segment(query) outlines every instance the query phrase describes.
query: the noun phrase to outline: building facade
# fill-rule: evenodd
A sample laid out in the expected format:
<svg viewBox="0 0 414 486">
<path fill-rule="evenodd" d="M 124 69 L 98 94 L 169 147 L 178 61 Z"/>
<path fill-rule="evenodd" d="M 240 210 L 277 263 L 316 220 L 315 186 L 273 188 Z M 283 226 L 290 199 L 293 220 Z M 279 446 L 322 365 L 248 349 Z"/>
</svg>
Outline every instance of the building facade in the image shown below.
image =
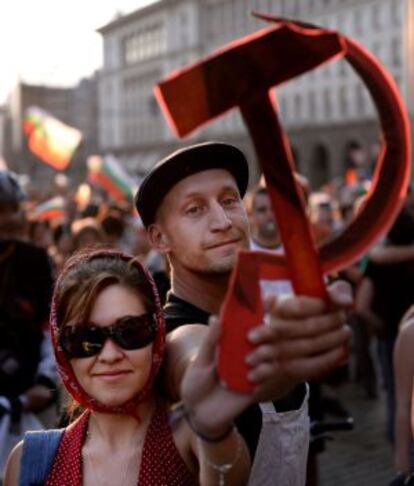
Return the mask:
<svg viewBox="0 0 414 486">
<path fill-rule="evenodd" d="M 250 16 L 249 11 L 254 10 L 306 21 L 337 30 L 359 41 L 378 57 L 394 78 L 412 115 L 413 46 L 413 0 L 162 0 L 115 20 L 99 29 L 104 41 L 104 65 L 99 78 L 99 139 L 101 151 L 115 153 L 131 172 L 142 175 L 164 154 L 188 141 L 178 141 L 167 126 L 152 93 L 154 85 L 173 71 L 194 61 L 233 40 L 266 26 L 264 22 Z M 282 120 L 288 132 L 298 166 L 315 187 L 344 172 L 349 147 L 363 146 L 373 153 L 378 149 L 378 121 L 370 96 L 359 79 L 344 60 L 331 62 L 286 84 L 276 90 Z M 247 152 L 252 162 L 253 180 L 257 179 L 259 172 L 254 162 L 254 153 L 239 113 L 235 110 L 198 131 L 189 140 L 219 139 L 233 142 Z"/>
</svg>

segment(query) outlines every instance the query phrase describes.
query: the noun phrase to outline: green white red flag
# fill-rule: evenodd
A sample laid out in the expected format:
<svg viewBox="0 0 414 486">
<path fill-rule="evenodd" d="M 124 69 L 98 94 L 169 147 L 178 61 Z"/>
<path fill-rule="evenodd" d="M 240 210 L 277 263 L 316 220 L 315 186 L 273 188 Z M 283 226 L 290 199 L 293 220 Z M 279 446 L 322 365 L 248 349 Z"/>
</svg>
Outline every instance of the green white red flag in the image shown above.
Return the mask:
<svg viewBox="0 0 414 486">
<path fill-rule="evenodd" d="M 64 170 L 68 166 L 75 151 L 78 147 L 82 139 L 82 133 L 77 129 L 65 124 L 41 108 L 35 107 L 30 107 L 26 110 L 23 122 L 23 130 L 27 137 L 29 148 L 33 154 L 43 161 L 47 163 L 57 170 Z"/>
<path fill-rule="evenodd" d="M 100 156 L 94 155 L 89 157 L 87 162 L 88 168 L 88 178 L 89 182 L 93 183 L 103 188 L 114 200 L 119 201 L 132 200 L 134 196 L 136 188 L 135 182 L 114 156 L 110 155 Z"/>
<path fill-rule="evenodd" d="M 42 203 L 33 208 L 29 213 L 28 216 L 30 220 L 41 221 L 63 218 L 65 217 L 65 202 L 63 197 L 57 196 Z"/>
</svg>

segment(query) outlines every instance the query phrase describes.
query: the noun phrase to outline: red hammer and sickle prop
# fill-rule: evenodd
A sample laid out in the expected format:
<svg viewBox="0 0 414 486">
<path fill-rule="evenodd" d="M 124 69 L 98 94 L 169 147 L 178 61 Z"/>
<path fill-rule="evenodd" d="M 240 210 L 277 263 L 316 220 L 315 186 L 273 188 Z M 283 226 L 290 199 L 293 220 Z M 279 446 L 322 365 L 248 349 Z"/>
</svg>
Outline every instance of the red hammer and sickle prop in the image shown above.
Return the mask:
<svg viewBox="0 0 414 486">
<path fill-rule="evenodd" d="M 263 19 L 275 21 L 275 25 L 234 42 L 198 63 L 173 74 L 154 88 L 157 98 L 172 127 L 179 136 L 185 136 L 195 129 L 235 107 L 239 108 L 253 141 L 257 156 L 265 177 L 284 247 L 286 257 L 266 253 L 243 251 L 239 253 L 221 315 L 223 328 L 220 344 L 218 369 L 221 378 L 230 388 L 247 392 L 253 388 L 246 378 L 248 368 L 244 361 L 245 354 L 252 348 L 246 338 L 247 330 L 263 321 L 263 312 L 259 283 L 259 279 L 290 279 L 297 294 L 319 297 L 328 301 L 323 275 L 345 267 L 360 257 L 390 226 L 399 210 L 407 190 L 410 174 L 410 153 L 409 122 L 403 103 L 392 78 L 372 55 L 354 41 L 337 32 L 297 22 L 260 15 Z M 382 145 L 369 195 L 358 215 L 338 237 L 317 249 L 314 244 L 301 195 L 292 171 L 294 166 L 288 140 L 279 122 L 277 110 L 270 93 L 270 89 L 329 61 L 343 57 L 349 62 L 368 88 L 379 114 L 383 136 Z"/>
</svg>

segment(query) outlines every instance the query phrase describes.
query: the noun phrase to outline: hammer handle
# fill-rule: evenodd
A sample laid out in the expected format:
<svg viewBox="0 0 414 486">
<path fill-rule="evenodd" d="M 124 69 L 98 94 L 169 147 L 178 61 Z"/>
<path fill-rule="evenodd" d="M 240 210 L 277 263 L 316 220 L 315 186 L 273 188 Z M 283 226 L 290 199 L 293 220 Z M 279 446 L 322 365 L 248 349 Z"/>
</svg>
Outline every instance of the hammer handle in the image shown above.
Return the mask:
<svg viewBox="0 0 414 486">
<path fill-rule="evenodd" d="M 242 115 L 252 138 L 258 159 L 266 180 L 269 193 L 279 229 L 290 271 L 293 288 L 297 294 L 321 298 L 329 302 L 328 296 L 324 282 L 319 256 L 314 244 L 301 190 L 295 180 L 293 172 L 294 164 L 288 140 L 277 115 L 277 109 L 273 104 L 269 92 L 262 92 L 256 95 L 250 96 L 241 106 Z"/>
</svg>

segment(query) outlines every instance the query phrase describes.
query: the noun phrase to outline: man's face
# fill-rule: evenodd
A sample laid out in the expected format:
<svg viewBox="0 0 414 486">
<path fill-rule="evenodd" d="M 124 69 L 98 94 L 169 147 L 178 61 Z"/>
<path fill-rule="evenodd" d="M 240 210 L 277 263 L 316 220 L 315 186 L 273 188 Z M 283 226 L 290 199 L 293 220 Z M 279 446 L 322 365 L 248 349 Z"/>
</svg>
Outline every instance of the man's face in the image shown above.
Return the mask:
<svg viewBox="0 0 414 486">
<path fill-rule="evenodd" d="M 235 179 L 228 171 L 221 169 L 213 169 L 200 172 L 184 179 L 174 186 L 166 196 L 163 201 L 157 215 L 157 221 L 150 230 L 151 241 L 157 248 L 169 256 L 173 271 L 181 267 L 195 272 L 221 274 L 232 270 L 236 260 L 237 250 L 248 247 L 248 222 L 245 210 Z M 155 233 L 158 237 L 154 238 Z"/>
<path fill-rule="evenodd" d="M 23 228 L 23 215 L 18 206 L 13 204 L 3 203 L 5 204 L 0 204 L 0 239 L 12 239 L 16 238 L 20 236 Z"/>
<path fill-rule="evenodd" d="M 251 217 L 251 222 L 252 226 L 259 235 L 265 238 L 272 238 L 276 236 L 277 232 L 277 227 L 269 195 L 265 193 L 257 193 L 252 206 Z"/>
</svg>

